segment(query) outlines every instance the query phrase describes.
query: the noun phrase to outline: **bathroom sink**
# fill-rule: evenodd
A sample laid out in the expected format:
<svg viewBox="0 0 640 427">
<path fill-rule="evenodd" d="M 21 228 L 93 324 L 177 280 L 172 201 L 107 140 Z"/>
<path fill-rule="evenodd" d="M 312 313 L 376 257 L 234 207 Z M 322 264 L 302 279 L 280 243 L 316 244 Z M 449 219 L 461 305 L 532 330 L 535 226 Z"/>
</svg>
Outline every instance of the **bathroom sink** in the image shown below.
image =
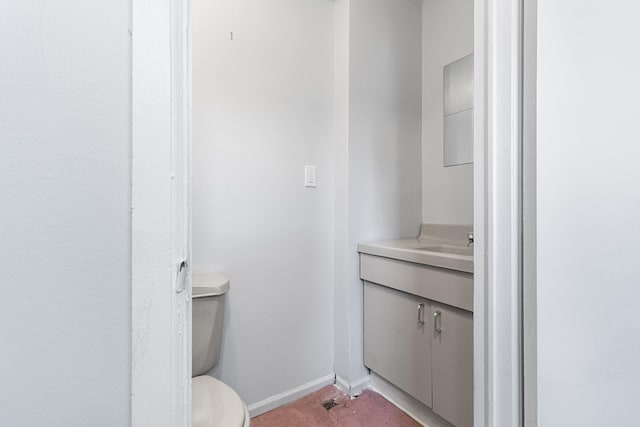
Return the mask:
<svg viewBox="0 0 640 427">
<path fill-rule="evenodd" d="M 438 267 L 466 273 L 473 273 L 474 260 L 473 235 L 472 225 L 456 225 L 422 224 L 420 234 L 416 239 L 400 239 L 358 244 L 358 250 L 360 254 L 380 257 L 417 264 L 430 267 Z"/>
<path fill-rule="evenodd" d="M 441 245 L 433 246 L 416 248 L 416 250 L 426 251 L 431 252 L 436 252 L 446 254 L 458 255 L 469 256 L 473 256 L 473 247 L 455 246 Z"/>
</svg>

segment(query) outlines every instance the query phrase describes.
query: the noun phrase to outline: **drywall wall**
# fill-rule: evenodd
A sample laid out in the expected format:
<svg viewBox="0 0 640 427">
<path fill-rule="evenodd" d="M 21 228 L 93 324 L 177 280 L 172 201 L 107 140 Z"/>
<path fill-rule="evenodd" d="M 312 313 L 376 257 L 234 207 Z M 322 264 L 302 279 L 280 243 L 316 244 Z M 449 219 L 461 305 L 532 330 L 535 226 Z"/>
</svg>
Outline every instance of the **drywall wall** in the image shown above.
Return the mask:
<svg viewBox="0 0 640 427">
<path fill-rule="evenodd" d="M 358 322 L 350 319 L 350 296 L 354 290 L 359 290 L 351 283 L 355 280 L 349 263 L 353 261 L 349 254 L 353 250 L 350 245 L 349 226 L 349 190 L 348 186 L 349 162 L 349 68 L 350 0 L 336 0 L 334 12 L 334 86 L 335 90 L 334 101 L 334 141 L 335 146 L 333 154 L 335 191 L 334 196 L 334 243 L 333 247 L 334 325 L 334 371 L 336 372 L 338 384 L 346 380 L 345 392 L 349 392 L 350 383 L 367 376 L 367 372 L 361 367 L 351 374 L 351 360 L 352 336 Z"/>
<path fill-rule="evenodd" d="M 4 173 L 0 183 L 0 272 L 4 294 L 0 301 L 0 340 L 2 347 L 0 354 L 0 425 L 15 426 L 122 426 L 130 424 L 130 340 L 131 332 L 130 287 L 131 99 L 130 0 L 117 0 L 106 2 L 3 2 L 0 14 L 0 62 L 3 68 L 0 83 L 0 133 L 1 137 L 0 168 Z"/>
<path fill-rule="evenodd" d="M 420 218 L 421 172 L 421 2 L 417 0 L 339 0 L 336 4 L 337 23 L 336 40 L 337 111 L 336 126 L 336 220 L 335 273 L 336 374 L 352 387 L 368 374 L 362 363 L 362 295 L 363 291 L 359 273 L 358 243 L 391 238 L 414 237 L 419 233 Z M 348 42 L 348 55 L 343 49 Z"/>
<path fill-rule="evenodd" d="M 333 373 L 333 160 L 333 20 L 334 2 L 327 0 L 281 0 L 266 2 L 255 0 L 195 0 L 193 6 L 193 246 L 194 272 L 220 271 L 230 278 L 222 356 L 219 365 L 213 373 L 233 387 L 251 405 Z M 304 188 L 304 165 L 317 165 L 317 188 Z"/>
<path fill-rule="evenodd" d="M 422 47 L 422 220 L 426 223 L 455 224 L 473 224 L 473 164 L 443 167 L 443 67 L 448 64 L 473 52 L 473 0 L 425 0 L 423 6 Z"/>
<path fill-rule="evenodd" d="M 637 125 L 637 101 L 640 97 L 640 58 L 637 54 L 637 24 L 640 19 L 640 4 L 621 0 L 608 1 L 605 6 L 596 2 L 538 0 L 537 185 L 537 239 L 538 423 L 542 426 L 573 426 L 634 425 L 638 423 L 637 398 L 640 394 L 640 321 L 637 259 L 640 252 L 640 191 L 637 161 L 640 156 L 640 129 Z"/>
</svg>

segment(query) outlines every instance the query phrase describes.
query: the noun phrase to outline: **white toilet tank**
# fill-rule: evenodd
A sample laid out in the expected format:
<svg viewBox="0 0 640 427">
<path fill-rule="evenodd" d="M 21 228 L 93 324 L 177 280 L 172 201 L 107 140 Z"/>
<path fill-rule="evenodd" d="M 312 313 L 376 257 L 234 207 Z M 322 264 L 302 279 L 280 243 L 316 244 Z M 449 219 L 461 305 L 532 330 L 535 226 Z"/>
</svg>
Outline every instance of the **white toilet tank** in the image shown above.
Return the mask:
<svg viewBox="0 0 640 427">
<path fill-rule="evenodd" d="M 193 299 L 192 316 L 192 377 L 204 374 L 217 365 L 220 355 L 224 317 L 225 295 L 229 288 L 229 281 L 225 276 L 215 273 L 193 275 L 192 282 L 192 295 Z"/>
</svg>

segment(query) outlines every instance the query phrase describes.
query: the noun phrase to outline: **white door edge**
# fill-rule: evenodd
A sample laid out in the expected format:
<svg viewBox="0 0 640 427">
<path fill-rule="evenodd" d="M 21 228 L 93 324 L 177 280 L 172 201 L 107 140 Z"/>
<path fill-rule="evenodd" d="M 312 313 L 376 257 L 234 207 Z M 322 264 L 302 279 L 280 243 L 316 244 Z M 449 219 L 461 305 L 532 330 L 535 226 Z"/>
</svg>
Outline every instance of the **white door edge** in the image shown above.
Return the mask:
<svg viewBox="0 0 640 427">
<path fill-rule="evenodd" d="M 190 69 L 189 0 L 158 2 L 147 0 L 132 0 L 132 305 L 132 347 L 131 422 L 133 426 L 191 426 L 191 311 L 190 256 L 191 252 L 190 187 Z M 179 271 L 183 260 L 187 266 Z"/>
</svg>

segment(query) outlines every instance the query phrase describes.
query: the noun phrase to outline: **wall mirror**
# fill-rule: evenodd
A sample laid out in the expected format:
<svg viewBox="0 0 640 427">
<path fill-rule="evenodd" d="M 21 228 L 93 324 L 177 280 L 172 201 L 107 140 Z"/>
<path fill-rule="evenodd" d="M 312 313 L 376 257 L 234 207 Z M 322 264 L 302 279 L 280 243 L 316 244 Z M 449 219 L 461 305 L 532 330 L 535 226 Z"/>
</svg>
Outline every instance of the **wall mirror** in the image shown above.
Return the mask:
<svg viewBox="0 0 640 427">
<path fill-rule="evenodd" d="M 444 124 L 444 167 L 473 163 L 473 53 L 444 66 L 443 74 Z"/>
</svg>

